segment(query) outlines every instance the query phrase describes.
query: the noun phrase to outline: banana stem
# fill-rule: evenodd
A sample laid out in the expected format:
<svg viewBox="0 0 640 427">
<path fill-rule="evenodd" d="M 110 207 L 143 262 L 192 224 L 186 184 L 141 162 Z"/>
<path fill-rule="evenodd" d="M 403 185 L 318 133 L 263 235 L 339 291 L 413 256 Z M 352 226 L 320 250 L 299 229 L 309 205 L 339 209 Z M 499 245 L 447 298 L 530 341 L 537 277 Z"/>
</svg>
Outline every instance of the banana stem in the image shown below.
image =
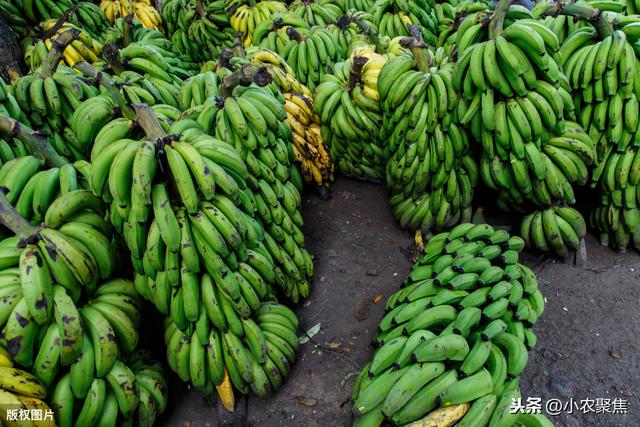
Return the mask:
<svg viewBox="0 0 640 427">
<path fill-rule="evenodd" d="M 515 0 L 500 0 L 497 5 L 494 11 L 493 16 L 489 24 L 489 38 L 494 39 L 502 34 L 504 26 L 504 21 L 508 12 L 509 8 L 514 1 Z"/>
<path fill-rule="evenodd" d="M 42 40 L 46 40 L 52 38 L 57 32 L 63 26 L 65 22 L 67 22 L 70 16 L 78 9 L 79 5 L 75 5 L 65 11 L 51 28 L 42 36 Z"/>
<path fill-rule="evenodd" d="M 35 131 L 21 123 L 7 116 L 0 115 L 0 135 L 7 138 L 16 138 L 23 142 L 32 155 L 43 160 L 48 165 L 52 167 L 60 167 L 70 162 L 67 159 L 59 155 L 43 135 L 43 133 Z"/>
<path fill-rule="evenodd" d="M 52 40 L 52 47 L 44 61 L 42 67 L 40 74 L 43 78 L 51 76 L 55 71 L 59 63 L 63 56 L 63 53 L 67 46 L 77 38 L 80 32 L 78 29 L 73 28 L 62 33 L 56 39 Z"/>
<path fill-rule="evenodd" d="M 134 26 L 134 19 L 133 15 L 128 15 L 123 18 L 124 23 L 123 28 L 123 39 L 124 47 L 128 46 L 133 40 L 132 34 L 132 30 Z"/>
<path fill-rule="evenodd" d="M 227 47 L 226 47 L 221 50 L 217 63 L 217 69 L 218 71 L 224 68 L 227 68 L 228 70 L 232 70 L 232 65 L 230 61 L 233 56 L 233 52 Z"/>
<path fill-rule="evenodd" d="M 368 61 L 368 58 L 361 56 L 354 56 L 352 63 L 347 90 L 351 91 L 360 81 L 362 70 L 365 65 Z"/>
<path fill-rule="evenodd" d="M 242 34 L 243 33 L 239 32 L 234 35 L 234 42 L 232 50 L 233 56 L 239 57 L 243 57 L 245 56 L 244 45 Z"/>
<path fill-rule="evenodd" d="M 561 7 L 559 14 L 575 17 L 581 20 L 587 21 L 593 25 L 601 39 L 605 38 L 612 35 L 614 30 L 612 24 L 605 19 L 602 15 L 602 11 L 588 6 L 580 5 L 574 3 L 570 3 Z"/>
<path fill-rule="evenodd" d="M 116 75 L 120 75 L 121 73 L 125 71 L 125 66 L 121 61 L 119 55 L 119 50 L 116 46 L 111 43 L 107 43 L 103 48 L 102 52 L 105 59 L 107 63 L 111 68 Z"/>
<path fill-rule="evenodd" d="M 232 95 L 233 91 L 236 86 L 249 86 L 252 82 L 261 87 L 271 84 L 272 78 L 266 67 L 257 67 L 251 64 L 247 64 L 230 74 L 223 77 L 221 91 L 220 95 L 222 99 L 225 99 Z"/>
<path fill-rule="evenodd" d="M 145 132 L 148 140 L 152 141 L 156 141 L 159 139 L 165 138 L 167 134 L 160 123 L 152 108 L 146 104 L 134 104 L 135 113 L 137 117 L 138 122 Z"/>
<path fill-rule="evenodd" d="M 35 234 L 36 228 L 27 222 L 15 209 L 9 202 L 6 197 L 3 189 L 0 193 L 0 222 L 18 236 L 23 239 L 25 239 Z"/>
<path fill-rule="evenodd" d="M 380 54 L 384 53 L 387 46 L 383 41 L 378 31 L 374 28 L 369 25 L 363 17 L 359 17 L 355 21 L 362 33 L 366 36 L 373 42 L 376 47 L 376 52 L 380 53 Z"/>
<path fill-rule="evenodd" d="M 136 115 L 130 106 L 111 80 L 106 74 L 101 72 L 91 65 L 84 61 L 82 61 L 75 64 L 75 68 L 82 72 L 85 76 L 93 79 L 97 83 L 103 86 L 119 107 L 124 117 L 130 120 L 136 120 Z"/>
<path fill-rule="evenodd" d="M 299 42 L 300 42 L 304 41 L 305 37 L 298 31 L 294 28 L 292 27 L 288 27 L 286 31 L 287 35 L 288 36 L 290 40 L 295 40 Z"/>
<path fill-rule="evenodd" d="M 432 64 L 433 59 L 426 45 L 422 39 L 418 39 L 415 37 L 406 37 L 408 38 L 401 39 L 400 43 L 403 47 L 408 48 L 411 52 L 416 64 L 418 70 L 424 73 L 427 73 Z"/>
<path fill-rule="evenodd" d="M 202 2 L 202 0 L 196 0 L 195 3 L 195 7 L 198 14 L 201 18 L 206 16 L 206 12 Z"/>
</svg>

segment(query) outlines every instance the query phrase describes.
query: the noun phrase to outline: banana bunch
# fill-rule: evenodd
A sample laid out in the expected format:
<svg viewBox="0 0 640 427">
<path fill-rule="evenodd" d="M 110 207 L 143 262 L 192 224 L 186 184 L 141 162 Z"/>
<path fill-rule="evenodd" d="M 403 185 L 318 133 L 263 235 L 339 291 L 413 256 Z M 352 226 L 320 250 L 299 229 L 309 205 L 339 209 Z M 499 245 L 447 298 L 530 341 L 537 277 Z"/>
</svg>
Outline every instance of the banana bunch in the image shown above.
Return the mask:
<svg viewBox="0 0 640 427">
<path fill-rule="evenodd" d="M 322 80 L 324 75 L 330 73 L 332 68 L 336 62 L 344 60 L 345 56 L 345 52 L 339 48 L 338 42 L 332 35 L 332 33 L 321 27 L 313 27 L 308 33 L 304 35 L 293 27 L 289 27 L 285 30 L 290 39 L 289 43 L 278 53 L 294 71 L 298 80 L 313 91 Z"/>
<path fill-rule="evenodd" d="M 10 27 L 18 36 L 22 37 L 27 33 L 31 23 L 29 22 L 28 18 L 24 12 L 22 4 L 20 4 L 11 0 L 0 0 L 0 13 Z"/>
<path fill-rule="evenodd" d="M 436 48 L 444 48 L 447 55 L 451 56 L 457 48 L 458 39 L 465 29 L 469 29 L 470 26 L 490 17 L 492 11 L 488 10 L 490 6 L 482 2 L 477 2 L 465 1 L 455 5 L 451 3 L 437 3 L 433 5 L 434 12 L 437 18 L 438 25 L 437 38 L 435 45 Z M 460 16 L 467 16 L 461 22 L 458 16 Z M 458 31 L 459 26 L 467 27 Z"/>
<path fill-rule="evenodd" d="M 6 84 L 2 78 L 0 78 L 0 115 L 5 115 L 28 126 L 31 125 L 29 118 L 18 102 L 14 94 L 14 89 L 13 85 L 10 86 Z M 3 163 L 6 162 L 5 157 L 7 155 L 0 155 L 1 159 Z"/>
<path fill-rule="evenodd" d="M 230 15 L 229 22 L 234 31 L 242 33 L 243 42 L 245 46 L 252 44 L 253 36 L 255 30 L 264 20 L 273 21 L 275 13 L 283 13 L 287 11 L 286 4 L 275 0 L 266 0 L 258 2 L 249 0 L 248 4 L 237 3 L 233 2 L 227 8 L 227 13 Z"/>
<path fill-rule="evenodd" d="M 471 217 L 471 202 L 478 175 L 477 167 L 474 160 L 469 154 L 470 147 L 466 131 L 458 123 L 455 113 L 458 97 L 453 87 L 454 63 L 449 61 L 442 48 L 432 51 L 423 46 L 418 39 L 406 38 L 400 44 L 405 52 L 388 60 L 378 75 L 378 90 L 384 115 L 383 138 L 387 142 L 385 150 L 388 161 L 386 167 L 386 182 L 391 194 L 390 202 L 401 227 L 428 233 L 433 226 L 437 230 L 452 226 L 461 221 L 468 222 Z"/>
<path fill-rule="evenodd" d="M 116 308 L 110 308 L 111 312 L 101 317 L 90 315 L 81 321 L 78 313 L 93 312 L 87 305 L 78 310 L 76 303 L 84 292 L 81 282 L 95 279 L 85 277 L 91 274 L 100 275 L 99 269 L 113 269 L 115 255 L 107 253 L 112 250 L 105 237 L 93 228 L 80 221 L 66 223 L 60 230 L 46 229 L 38 237 L 42 240 L 36 244 L 27 244 L 24 249 L 15 248 L 19 241 L 16 237 L 4 239 L 0 245 L 7 256 L 3 257 L 8 267 L 3 270 L 3 278 L 7 285 L 3 290 L 2 325 L 3 341 L 16 363 L 29 368 L 42 381 L 48 385 L 56 375 L 60 366 L 72 365 L 79 358 L 83 345 L 83 322 L 96 349 L 96 367 L 102 374 L 119 352 L 131 352 L 131 344 L 137 344 L 137 327 Z M 108 255 L 97 267 L 95 255 Z M 15 263 L 9 256 L 19 258 Z M 93 330 L 93 321 L 99 329 Z M 72 256 L 76 257 L 74 261 L 68 260 Z M 92 273 L 90 267 L 96 268 Z"/>
<path fill-rule="evenodd" d="M 400 146 L 387 163 L 386 181 L 391 194 L 390 204 L 401 227 L 411 230 L 421 230 L 422 233 L 449 228 L 460 222 L 467 222 L 471 219 L 473 191 L 478 181 L 478 167 L 469 152 L 469 143 L 464 130 L 452 123 L 447 131 L 437 126 L 433 133 L 423 133 L 419 140 L 410 144 Z"/>
<path fill-rule="evenodd" d="M 431 3 L 426 0 L 376 0 L 372 7 L 373 12 L 371 20 L 375 25 L 381 35 L 391 38 L 412 35 L 408 26 L 418 26 L 420 32 L 424 40 L 430 45 L 435 44 L 438 27 L 438 22 Z"/>
<path fill-rule="evenodd" d="M 65 134 L 67 145 L 83 155 L 91 151 L 95 139 L 97 135 L 103 127 L 112 120 L 117 117 L 117 105 L 108 94 L 100 94 L 89 98 L 77 105 L 69 121 L 69 126 Z"/>
<path fill-rule="evenodd" d="M 255 204 L 265 230 L 265 244 L 276 264 L 276 283 L 287 298 L 294 302 L 307 297 L 310 291 L 308 279 L 313 275 L 313 263 L 310 255 L 304 247 L 304 235 L 299 231 L 304 221 L 300 212 L 302 180 L 294 164 L 293 154 L 290 143 L 293 137 L 290 129 L 286 122 L 287 116 L 286 110 L 270 89 L 252 85 L 248 87 L 236 86 L 229 97 L 220 102 L 222 107 L 215 118 L 215 133 L 218 138 L 232 143 L 241 154 L 248 169 L 247 186 L 254 191 Z"/>
<path fill-rule="evenodd" d="M 319 0 L 315 1 L 303 0 L 296 0 L 289 4 L 289 9 L 292 14 L 304 20 L 310 27 L 319 26 L 323 27 L 330 24 L 335 24 L 338 18 L 343 15 L 346 10 L 341 7 L 336 0 Z"/>
<path fill-rule="evenodd" d="M 161 16 L 149 0 L 132 1 L 128 0 L 101 0 L 99 7 L 104 13 L 109 22 L 113 24 L 117 19 L 132 15 L 146 28 L 163 31 L 162 20 Z"/>
<path fill-rule="evenodd" d="M 506 11 L 495 13 L 489 22 L 490 33 L 485 41 L 485 21 L 465 25 L 464 21 L 460 26 L 458 47 L 460 54 L 457 69 L 453 79 L 454 85 L 463 95 L 457 112 L 461 122 L 469 126 L 475 139 L 481 142 L 483 148 L 480 163 L 480 174 L 488 186 L 498 191 L 498 205 L 504 209 L 516 209 L 526 211 L 529 203 L 544 209 L 558 202 L 575 203 L 573 184 L 584 185 L 588 179 L 588 167 L 595 159 L 593 139 L 580 124 L 566 121 L 575 120 L 577 115 L 571 94 L 570 75 L 562 72 L 563 55 L 557 36 L 538 21 L 527 18 L 530 14 L 512 6 Z M 505 28 L 497 29 L 500 19 L 504 19 Z"/>
<path fill-rule="evenodd" d="M 22 9 L 18 16 L 24 16 L 30 24 L 34 25 L 44 20 L 56 20 L 63 16 L 64 12 L 73 7 L 77 2 L 73 0 L 63 0 L 59 1 L 49 0 L 45 0 L 41 1 L 15 1 L 11 2 L 14 6 L 12 11 L 16 13 L 16 9 Z"/>
<path fill-rule="evenodd" d="M 348 176 L 375 182 L 382 182 L 384 178 L 385 154 L 382 140 L 379 134 L 382 123 L 382 110 L 379 103 L 378 78 L 386 59 L 370 47 L 356 50 L 348 60 L 334 64 L 334 74 L 325 75 L 323 81 L 316 89 L 316 109 L 321 120 L 323 138 L 331 148 L 331 154 L 341 172 Z"/>
<path fill-rule="evenodd" d="M 35 174 L 38 187 L 34 188 L 34 178 L 24 173 L 12 171 L 4 181 L 11 186 L 13 194 L 7 195 L 7 200 L 16 206 L 16 211 L 31 210 L 38 215 L 46 228 L 35 230 L 34 244 L 38 247 L 49 265 L 45 270 L 45 276 L 68 289 L 77 297 L 81 291 L 80 286 L 94 286 L 97 280 L 110 277 L 119 259 L 116 254 L 117 246 L 112 241 L 112 231 L 104 219 L 104 203 L 86 190 L 78 189 L 59 194 L 59 184 L 72 182 L 74 172 L 69 172 L 70 168 L 54 168 Z M 21 167 L 35 169 L 33 162 L 29 165 L 24 161 Z M 31 200 L 33 208 L 25 206 Z M 36 223 L 36 219 L 31 220 Z"/>
<path fill-rule="evenodd" d="M 563 67 L 573 90 L 577 119 L 596 143 L 598 156 L 598 160 L 603 159 L 603 154 L 611 143 L 617 144 L 618 150 L 624 150 L 634 137 L 638 127 L 638 93 L 634 86 L 640 77 L 640 69 L 637 65 L 637 58 L 632 44 L 627 42 L 625 32 L 617 29 L 610 35 L 597 42 L 591 40 L 597 35 L 593 27 L 583 27 L 570 35 L 562 46 Z"/>
<path fill-rule="evenodd" d="M 0 163 L 1 167 L 11 167 L 7 165 L 10 163 L 15 163 L 17 159 L 25 156 L 29 156 L 29 152 L 27 148 L 22 141 L 16 138 L 12 138 L 8 139 L 8 141 L 4 139 L 0 139 Z"/>
<path fill-rule="evenodd" d="M 309 32 L 310 26 L 303 18 L 291 13 L 276 13 L 273 20 L 265 20 L 256 27 L 252 39 L 253 46 L 259 46 L 275 52 L 281 52 L 289 42 L 289 37 L 287 33 L 287 28 L 292 27 L 300 33 L 305 34 Z"/>
<path fill-rule="evenodd" d="M 307 86 L 301 83 L 297 78 L 293 69 L 283 58 L 273 51 L 265 48 L 251 47 L 246 48 L 246 57 L 252 64 L 258 67 L 265 67 L 271 76 L 273 81 L 282 93 L 299 93 L 308 98 L 312 97 L 312 93 Z"/>
<path fill-rule="evenodd" d="M 168 36 L 172 36 L 177 30 L 187 31 L 190 25 L 197 15 L 195 0 L 169 0 L 162 3 L 161 10 L 161 14 Z"/>
<path fill-rule="evenodd" d="M 220 91 L 220 83 L 217 74 L 212 71 L 207 71 L 195 75 L 185 80 L 179 89 L 177 98 L 179 107 L 183 112 L 183 116 L 189 116 L 196 113 L 202 113 L 203 110 L 209 106 L 204 104 L 219 95 Z M 207 123 L 200 121 L 200 124 L 204 126 L 207 131 L 211 128 L 211 123 Z"/>
<path fill-rule="evenodd" d="M 608 246 L 617 251 L 625 251 L 630 243 L 635 250 L 640 250 L 639 213 L 637 208 L 620 207 L 613 204 L 609 197 L 602 196 L 602 200 L 597 207 L 591 210 L 589 219 L 590 224 L 598 234 L 600 241 L 603 246 Z"/>
<path fill-rule="evenodd" d="M 105 14 L 96 3 L 88 1 L 81 1 L 77 3 L 77 8 L 69 19 L 71 23 L 89 33 L 94 39 L 101 40 L 104 32 L 106 32 L 111 25 Z"/>
<path fill-rule="evenodd" d="M 586 234 L 586 224 L 584 219 L 578 211 L 570 207 L 554 206 L 549 208 L 532 212 L 523 218 L 520 228 L 520 234 L 528 246 L 546 252 L 551 251 L 565 259 L 571 253 L 579 249 L 581 241 Z"/>
<path fill-rule="evenodd" d="M 207 311 L 196 324 L 193 331 L 183 331 L 168 319 L 165 322 L 165 343 L 167 347 L 167 359 L 170 367 L 184 382 L 191 382 L 194 386 L 208 394 L 215 388 L 225 401 L 224 389 L 230 385 L 243 394 L 247 394 L 251 391 L 262 398 L 266 398 L 280 387 L 288 375 L 291 366 L 295 360 L 295 353 L 299 346 L 297 336 L 298 320 L 294 313 L 283 305 L 273 302 L 263 302 L 252 317 L 229 316 L 220 306 L 207 306 Z M 206 318 L 217 319 L 222 326 L 213 322 L 213 328 Z M 229 391 L 233 402 L 233 391 Z"/>
<path fill-rule="evenodd" d="M 287 113 L 287 121 L 292 131 L 293 138 L 292 143 L 294 158 L 306 183 L 315 185 L 323 194 L 329 191 L 329 187 L 333 181 L 334 165 L 330 156 L 329 151 L 322 138 L 319 115 L 315 112 L 315 104 L 312 98 L 296 92 L 284 94 L 286 101 L 284 106 Z"/>
<path fill-rule="evenodd" d="M 437 234 L 427 242 L 422 255 L 405 280 L 402 288 L 391 296 L 387 303 L 387 313 L 381 321 L 374 342 L 378 347 L 372 359 L 357 377 L 353 393 L 353 408 L 357 418 L 353 425 L 379 426 L 386 419 L 397 425 L 404 425 L 428 416 L 425 420 L 455 409 L 457 426 L 482 425 L 517 425 L 518 413 L 511 414 L 512 399 L 520 396 L 519 387 L 520 376 L 527 364 L 528 350 L 534 347 L 537 340 L 531 327 L 543 313 L 545 301 L 538 287 L 538 280 L 531 270 L 518 262 L 518 255 L 524 246 L 523 239 L 485 224 L 464 223 L 456 226 L 450 232 Z"/>
<path fill-rule="evenodd" d="M 336 41 L 336 49 L 340 52 L 344 52 L 342 56 L 344 57 L 349 50 L 349 47 L 354 37 L 361 35 L 361 30 L 353 18 L 352 16 L 344 15 L 338 18 L 335 24 L 326 25 L 325 29 L 331 36 L 332 40 Z"/>
<path fill-rule="evenodd" d="M 162 7 L 163 19 L 168 27 L 168 33 L 171 37 L 174 44 L 180 47 L 180 51 L 187 52 L 192 58 L 203 61 L 216 59 L 222 46 L 232 47 L 234 30 L 230 26 L 230 21 L 225 9 L 225 0 L 219 0 L 211 2 L 193 1 L 174 0 L 164 3 Z"/>
<path fill-rule="evenodd" d="M 46 63 L 33 72 L 21 77 L 12 83 L 13 95 L 21 110 L 29 114 L 31 123 L 38 127 L 44 127 L 53 132 L 62 133 L 64 129 L 71 121 L 76 110 L 84 100 L 98 95 L 98 90 L 93 86 L 89 84 L 75 72 L 64 65 L 54 66 L 51 73 Z"/>
<path fill-rule="evenodd" d="M 51 50 L 53 45 L 52 41 L 60 37 L 61 34 L 71 29 L 76 30 L 79 32 L 76 40 L 72 41 L 64 50 L 63 54 L 65 63 L 72 68 L 77 62 L 84 61 L 91 63 L 98 61 L 103 45 L 99 40 L 95 38 L 87 31 L 80 27 L 68 22 L 64 22 L 56 31 L 54 35 L 44 41 L 47 49 Z M 37 27 L 44 32 L 50 31 L 57 23 L 57 19 L 48 19 L 41 22 Z"/>
<path fill-rule="evenodd" d="M 183 80 L 193 75 L 192 70 L 197 67 L 193 63 L 186 61 L 171 50 L 163 48 L 146 39 L 130 43 L 119 51 L 119 57 L 126 70 L 132 70 L 144 75 L 152 84 L 165 87 L 169 84 L 178 85 Z M 164 84 L 157 82 L 164 82 Z"/>
<path fill-rule="evenodd" d="M 35 341 L 33 352 L 35 357 L 31 369 L 34 375 L 48 388 L 53 385 L 59 373 L 70 373 L 70 389 L 77 398 L 83 398 L 92 393 L 91 386 L 96 379 L 107 379 L 122 368 L 117 365 L 123 365 L 121 359 L 131 354 L 138 346 L 141 300 L 131 281 L 123 279 L 114 279 L 100 285 L 85 305 L 79 307 L 67 294 L 65 289 L 57 285 L 52 287 L 54 320 L 37 328 L 34 334 L 41 334 L 37 340 L 29 335 L 30 330 L 25 328 L 24 333 L 25 340 Z M 11 317 L 7 324 L 7 331 L 11 323 Z M 16 309 L 21 306 L 19 302 Z"/>
<path fill-rule="evenodd" d="M 373 0 L 338 0 L 338 4 L 342 10 L 347 11 L 353 10 L 367 12 L 371 10 L 373 6 L 374 2 Z"/>
<path fill-rule="evenodd" d="M 33 375 L 29 372 L 14 367 L 14 364 L 9 353 L 4 347 L 0 347 L 0 416 L 9 421 L 9 410 L 35 410 L 48 411 L 52 410 L 44 400 L 47 396 L 47 391 L 44 385 Z M 46 427 L 55 427 L 55 423 L 47 420 L 37 424 Z"/>
<path fill-rule="evenodd" d="M 530 142 L 523 145 L 524 157 L 520 158 L 515 151 L 511 151 L 505 156 L 496 155 L 492 157 L 487 147 L 491 141 L 486 144 L 479 163 L 480 174 L 487 186 L 499 192 L 498 205 L 505 210 L 518 209 L 528 201 L 541 208 L 549 207 L 556 201 L 563 201 L 570 204 L 576 203 L 573 184 L 584 185 L 589 181 L 589 166 L 594 162 L 595 154 L 593 143 L 581 126 L 573 122 L 565 121 L 566 130 L 560 136 L 552 136 L 544 143 Z"/>
<path fill-rule="evenodd" d="M 90 426 L 104 425 L 109 426 L 152 426 L 157 417 L 161 415 L 166 407 L 168 395 L 168 388 L 164 370 L 160 363 L 148 359 L 150 353 L 139 351 L 126 361 L 117 360 L 105 377 L 95 377 L 89 372 L 82 372 L 90 377 L 81 379 L 73 369 L 59 378 L 52 388 L 51 404 L 56 417 L 57 425 L 61 427 L 70 427 L 75 425 Z M 80 386 L 85 388 L 79 391 Z"/>
</svg>

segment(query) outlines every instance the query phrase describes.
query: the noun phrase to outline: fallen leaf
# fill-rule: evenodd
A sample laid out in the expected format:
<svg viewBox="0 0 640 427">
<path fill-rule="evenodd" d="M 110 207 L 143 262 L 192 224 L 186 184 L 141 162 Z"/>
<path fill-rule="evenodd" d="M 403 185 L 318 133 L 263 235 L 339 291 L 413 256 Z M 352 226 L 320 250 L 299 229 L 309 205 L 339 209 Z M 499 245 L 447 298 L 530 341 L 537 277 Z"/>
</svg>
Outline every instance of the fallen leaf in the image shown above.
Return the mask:
<svg viewBox="0 0 640 427">
<path fill-rule="evenodd" d="M 376 269 L 369 269 L 366 271 L 366 275 L 369 276 L 378 276 L 379 274 L 378 270 Z"/>
<path fill-rule="evenodd" d="M 311 407 L 315 406 L 318 402 L 318 400 L 313 398 L 307 398 L 303 396 L 297 396 L 296 399 L 299 404 L 306 406 Z"/>
<path fill-rule="evenodd" d="M 617 351 L 610 351 L 610 356 L 615 359 L 621 359 L 621 353 Z"/>
<path fill-rule="evenodd" d="M 321 283 L 325 283 L 327 279 L 327 277 L 325 276 L 320 276 L 320 281 Z"/>
<path fill-rule="evenodd" d="M 308 330 L 302 335 L 298 338 L 300 344 L 304 344 L 309 341 L 309 339 L 316 335 L 320 330 L 321 328 L 321 323 L 318 323 L 312 327 Z"/>
<path fill-rule="evenodd" d="M 374 222 L 373 223 L 373 219 L 369 219 L 367 222 L 368 227 L 369 226 L 372 226 Z"/>
<path fill-rule="evenodd" d="M 183 420 L 183 427 L 191 427 L 192 424 L 191 421 L 187 420 Z"/>
<path fill-rule="evenodd" d="M 627 389 L 624 389 L 622 392 L 623 395 L 627 397 L 635 396 L 634 395 L 634 394 L 631 390 Z"/>
<path fill-rule="evenodd" d="M 355 211 L 351 213 L 351 216 L 354 218 L 361 218 L 361 214 L 359 212 Z"/>
<path fill-rule="evenodd" d="M 373 299 L 374 304 L 378 304 L 383 298 L 383 296 L 381 295 L 377 295 L 374 299 L 374 301 Z"/>
</svg>

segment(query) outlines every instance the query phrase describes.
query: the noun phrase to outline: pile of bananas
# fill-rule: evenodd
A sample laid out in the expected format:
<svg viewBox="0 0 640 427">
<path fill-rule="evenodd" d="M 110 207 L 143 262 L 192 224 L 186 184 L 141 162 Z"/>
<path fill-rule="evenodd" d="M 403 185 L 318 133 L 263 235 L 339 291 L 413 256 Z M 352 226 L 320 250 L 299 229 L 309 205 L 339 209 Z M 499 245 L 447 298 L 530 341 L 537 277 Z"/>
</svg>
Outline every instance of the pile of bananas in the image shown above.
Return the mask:
<svg viewBox="0 0 640 427">
<path fill-rule="evenodd" d="M 102 0 L 100 3 L 100 8 L 104 13 L 109 22 L 113 24 L 119 18 L 123 18 L 132 14 L 146 28 L 163 31 L 162 19 L 159 13 L 151 3 L 150 0 L 141 0 L 137 1 L 123 0 Z"/>
<path fill-rule="evenodd" d="M 391 295 L 387 303 L 387 313 L 379 325 L 379 332 L 374 341 L 379 347 L 357 378 L 353 390 L 353 410 L 358 416 L 353 426 L 379 426 L 385 419 L 401 426 L 423 418 L 424 425 L 436 425 L 434 420 L 446 418 L 449 425 L 551 425 L 548 420 L 543 424 L 527 424 L 530 417 L 511 412 L 512 399 L 520 397 L 519 381 L 528 359 L 528 350 L 536 345 L 536 337 L 531 328 L 544 311 L 544 301 L 535 274 L 527 267 L 518 263 L 518 255 L 524 246 L 523 239 L 485 224 L 464 223 L 429 240 L 420 259 L 409 274 L 400 290 Z"/>
<path fill-rule="evenodd" d="M 203 297 L 208 298 L 205 312 L 191 329 L 182 330 L 170 319 L 165 320 L 165 343 L 167 347 L 167 359 L 170 367 L 184 381 L 190 382 L 199 389 L 208 394 L 216 387 L 223 400 L 226 395 L 222 390 L 226 383 L 232 384 L 239 392 L 246 394 L 251 391 L 262 398 L 266 398 L 280 387 L 288 375 L 291 365 L 295 360 L 295 353 L 299 345 L 297 336 L 298 320 L 294 313 L 285 306 L 272 302 L 265 302 L 260 304 L 252 317 L 241 317 L 217 294 L 210 276 L 204 274 L 202 285 Z"/>
<path fill-rule="evenodd" d="M 399 43 L 404 52 L 390 59 L 381 70 L 378 81 L 378 88 L 384 116 L 383 138 L 386 142 L 385 150 L 388 161 L 386 167 L 386 182 L 391 194 L 390 202 L 401 227 L 428 233 L 431 229 L 440 230 L 471 219 L 471 203 L 478 176 L 477 166 L 469 151 L 470 147 L 466 131 L 459 123 L 455 112 L 458 97 L 453 87 L 453 75 L 456 65 L 449 61 L 441 47 L 434 53 L 416 38 L 404 38 Z"/>
<path fill-rule="evenodd" d="M 266 0 L 258 2 L 254 0 L 249 0 L 246 2 L 238 2 L 227 0 L 227 12 L 230 16 L 229 21 L 232 28 L 241 34 L 244 45 L 251 45 L 255 29 L 265 20 L 273 21 L 275 13 L 283 13 L 287 11 L 286 4 L 276 0 Z"/>
<path fill-rule="evenodd" d="M 372 46 L 361 47 L 353 51 L 348 60 L 334 64 L 334 74 L 325 75 L 322 83 L 317 87 L 315 92 L 316 108 L 321 120 L 323 138 L 330 147 L 332 156 L 340 171 L 348 176 L 379 183 L 384 181 L 385 155 L 382 141 L 379 134 L 382 123 L 382 110 L 379 102 L 378 79 L 381 69 L 386 62 L 385 57 L 376 53 Z"/>
<path fill-rule="evenodd" d="M 0 416 L 9 421 L 9 409 L 32 411 L 33 410 L 42 411 L 43 414 L 51 409 L 44 400 L 47 396 L 47 391 L 45 387 L 37 378 L 27 371 L 14 367 L 14 363 L 9 353 L 4 347 L 0 347 L 0 400 L 2 403 L 0 410 Z M 51 420 L 43 420 L 40 425 L 48 427 L 53 427 L 57 424 Z"/>
</svg>

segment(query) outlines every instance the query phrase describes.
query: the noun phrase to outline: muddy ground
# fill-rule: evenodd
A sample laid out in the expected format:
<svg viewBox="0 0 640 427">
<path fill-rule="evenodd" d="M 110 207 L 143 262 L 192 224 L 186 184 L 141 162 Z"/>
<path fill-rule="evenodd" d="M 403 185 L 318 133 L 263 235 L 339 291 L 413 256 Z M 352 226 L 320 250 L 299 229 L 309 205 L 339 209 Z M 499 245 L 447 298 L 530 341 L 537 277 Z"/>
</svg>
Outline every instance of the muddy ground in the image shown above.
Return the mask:
<svg viewBox="0 0 640 427">
<path fill-rule="evenodd" d="M 384 187 L 339 178 L 335 186 L 333 199 L 325 202 L 312 195 L 305 198 L 304 209 L 307 246 L 316 257 L 316 274 L 310 301 L 297 309 L 303 331 L 319 323 L 322 330 L 300 349 L 297 362 L 286 384 L 271 399 L 264 401 L 252 396 L 246 406 L 247 424 L 254 426 L 349 426 L 351 421 L 350 396 L 355 372 L 370 359 L 373 349 L 369 344 L 382 315 L 386 298 L 397 289 L 411 265 L 413 236 L 399 229 L 388 206 Z M 577 410 L 551 418 L 557 426 L 640 426 L 640 258 L 636 252 L 618 254 L 600 246 L 592 236 L 587 237 L 588 260 L 582 267 L 559 262 L 532 254 L 525 254 L 524 260 L 541 278 L 541 287 L 547 300 L 547 310 L 535 327 L 539 339 L 536 349 L 529 354 L 529 363 L 523 375 L 522 395 L 542 398 L 543 403 L 557 398 L 566 406 L 587 404 L 589 414 L 584 414 Z M 171 403 L 160 425 L 182 427 L 218 426 L 218 411 L 216 402 L 174 380 L 171 392 Z M 625 399 L 628 409 L 628 415 L 611 414 L 614 399 Z"/>
</svg>

